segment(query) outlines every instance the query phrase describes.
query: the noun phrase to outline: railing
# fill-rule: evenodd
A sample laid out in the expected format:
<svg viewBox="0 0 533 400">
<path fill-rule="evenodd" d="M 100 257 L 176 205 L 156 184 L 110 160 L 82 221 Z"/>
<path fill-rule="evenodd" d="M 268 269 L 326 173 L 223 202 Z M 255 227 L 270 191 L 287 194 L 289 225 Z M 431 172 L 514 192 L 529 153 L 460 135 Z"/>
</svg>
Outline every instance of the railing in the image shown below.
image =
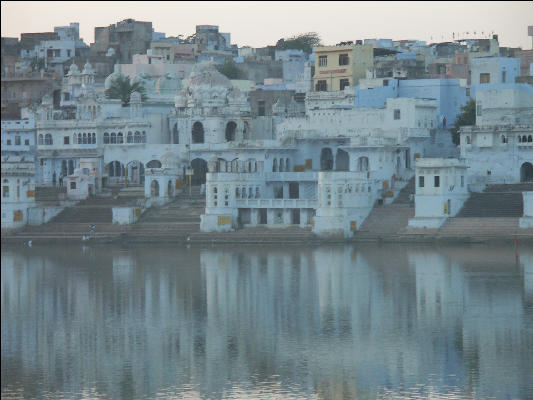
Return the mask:
<svg viewBox="0 0 533 400">
<path fill-rule="evenodd" d="M 317 199 L 240 199 L 235 201 L 238 208 L 309 208 L 316 209 L 318 204 Z"/>
</svg>

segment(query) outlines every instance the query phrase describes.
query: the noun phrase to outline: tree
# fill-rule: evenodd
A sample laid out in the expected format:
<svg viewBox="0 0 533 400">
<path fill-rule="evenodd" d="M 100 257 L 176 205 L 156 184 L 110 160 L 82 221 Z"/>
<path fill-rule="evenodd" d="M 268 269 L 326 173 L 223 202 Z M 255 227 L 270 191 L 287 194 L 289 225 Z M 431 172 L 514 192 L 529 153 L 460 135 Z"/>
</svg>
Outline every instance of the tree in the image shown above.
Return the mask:
<svg viewBox="0 0 533 400">
<path fill-rule="evenodd" d="M 452 140 L 454 144 L 459 145 L 460 143 L 460 136 L 459 131 L 461 126 L 468 126 L 475 125 L 476 117 L 475 113 L 476 109 L 476 103 L 474 99 L 470 99 L 465 105 L 461 107 L 462 113 L 458 114 L 455 121 L 454 126 L 450 131 L 452 135 Z"/>
<path fill-rule="evenodd" d="M 293 49 L 297 49 L 302 50 L 308 54 L 312 53 L 313 47 L 321 46 L 321 40 L 319 36 L 316 32 L 309 32 L 301 34 L 288 38 L 283 38 L 279 40 L 276 44 L 276 49 L 281 50 Z"/>
<path fill-rule="evenodd" d="M 33 72 L 37 72 L 45 68 L 45 62 L 44 58 L 40 58 L 36 56 L 31 60 L 30 65 L 30 66 Z"/>
<path fill-rule="evenodd" d="M 217 65 L 216 67 L 219 72 L 224 75 L 229 79 L 239 79 L 243 76 L 241 72 L 233 60 L 229 59 L 231 60 L 226 61 L 226 63 L 222 65 Z"/>
<path fill-rule="evenodd" d="M 129 76 L 118 76 L 112 83 L 110 88 L 105 91 L 106 97 L 112 99 L 120 99 L 123 107 L 127 106 L 129 103 L 131 94 L 134 92 L 139 92 L 143 101 L 147 99 L 144 87 L 138 82 L 131 83 Z"/>
</svg>

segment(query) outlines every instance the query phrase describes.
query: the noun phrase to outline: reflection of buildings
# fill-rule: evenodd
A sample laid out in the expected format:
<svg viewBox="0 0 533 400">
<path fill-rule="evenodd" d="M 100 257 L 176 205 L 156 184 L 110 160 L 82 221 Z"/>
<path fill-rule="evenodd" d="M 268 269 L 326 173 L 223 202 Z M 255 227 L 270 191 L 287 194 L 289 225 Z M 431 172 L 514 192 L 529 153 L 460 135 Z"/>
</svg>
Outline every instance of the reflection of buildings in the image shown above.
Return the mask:
<svg viewBox="0 0 533 400">
<path fill-rule="evenodd" d="M 149 249 L 98 251 L 35 249 L 22 253 L 2 252 L 2 370 L 18 363 L 24 376 L 34 373 L 42 377 L 41 387 L 72 395 L 85 391 L 101 397 L 154 397 L 160 392 L 222 399 L 236 393 L 236 397 L 274 397 L 274 393 L 303 397 L 344 398 L 406 397 L 413 394 L 438 397 L 448 394 L 525 398 L 533 353 L 525 327 L 533 321 L 527 298 L 531 299 L 531 252 L 521 250 L 519 265 L 515 265 L 515 253 L 500 248 L 478 249 L 429 249 L 321 247 L 314 249 Z M 96 382 L 96 387 L 85 387 L 83 382 Z"/>
</svg>

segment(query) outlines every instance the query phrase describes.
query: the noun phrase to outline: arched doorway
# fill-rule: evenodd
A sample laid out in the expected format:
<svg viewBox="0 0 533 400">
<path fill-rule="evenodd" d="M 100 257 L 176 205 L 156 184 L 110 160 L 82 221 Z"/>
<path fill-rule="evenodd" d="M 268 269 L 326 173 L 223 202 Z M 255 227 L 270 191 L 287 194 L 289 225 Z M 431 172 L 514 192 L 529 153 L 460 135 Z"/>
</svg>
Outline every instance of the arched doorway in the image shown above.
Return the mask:
<svg viewBox="0 0 533 400">
<path fill-rule="evenodd" d="M 523 163 L 520 170 L 521 176 L 520 180 L 522 181 L 520 182 L 533 182 L 533 166 L 530 162 L 527 162 Z"/>
<path fill-rule="evenodd" d="M 192 142 L 193 144 L 198 143 L 204 143 L 204 130 L 203 126 L 201 122 L 198 121 L 193 124 L 192 133 Z"/>
<path fill-rule="evenodd" d="M 334 161 L 332 151 L 330 148 L 323 148 L 321 151 L 320 162 L 321 170 L 324 171 L 332 170 L 333 168 Z"/>
<path fill-rule="evenodd" d="M 168 197 L 173 197 L 174 194 L 172 181 L 170 180 L 169 179 L 168 184 L 167 191 Z"/>
<path fill-rule="evenodd" d="M 127 165 L 128 182 L 134 184 L 144 184 L 144 164 L 137 160 L 133 160 L 135 161 L 130 161 Z"/>
<path fill-rule="evenodd" d="M 227 122 L 225 134 L 225 138 L 227 142 L 234 141 L 235 141 L 235 133 L 237 125 L 236 124 L 234 121 Z"/>
<path fill-rule="evenodd" d="M 157 180 L 153 180 L 151 183 L 150 187 L 151 189 L 151 197 L 159 197 L 159 184 Z"/>
<path fill-rule="evenodd" d="M 339 171 L 348 171 L 349 169 L 349 154 L 345 151 L 341 149 L 337 149 L 336 162 L 336 170 Z"/>
<path fill-rule="evenodd" d="M 150 160 L 146 165 L 147 168 L 161 168 L 162 166 L 161 162 L 158 160 Z"/>
<path fill-rule="evenodd" d="M 195 174 L 192 176 L 191 185 L 196 186 L 206 183 L 206 175 L 208 167 L 207 162 L 200 158 L 196 158 L 191 161 L 191 166 Z"/>
</svg>

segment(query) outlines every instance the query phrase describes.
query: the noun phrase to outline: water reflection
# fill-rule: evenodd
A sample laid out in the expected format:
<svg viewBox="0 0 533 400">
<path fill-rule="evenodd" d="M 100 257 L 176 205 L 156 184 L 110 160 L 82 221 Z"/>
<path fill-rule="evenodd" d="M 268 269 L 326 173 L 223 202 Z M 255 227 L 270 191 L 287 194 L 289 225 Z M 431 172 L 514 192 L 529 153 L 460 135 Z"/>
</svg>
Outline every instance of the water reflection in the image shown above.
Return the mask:
<svg viewBox="0 0 533 400">
<path fill-rule="evenodd" d="M 168 247 L 149 247 L 130 250 L 115 248 L 81 248 L 76 246 L 64 248 L 3 249 L 1 276 L 2 368 L 2 398 L 335 398 L 533 398 L 533 251 L 521 250 L 517 255 L 512 248 L 405 248 L 389 246 L 357 248 L 348 246 L 290 249 L 240 248 L 179 249 Z"/>
</svg>

